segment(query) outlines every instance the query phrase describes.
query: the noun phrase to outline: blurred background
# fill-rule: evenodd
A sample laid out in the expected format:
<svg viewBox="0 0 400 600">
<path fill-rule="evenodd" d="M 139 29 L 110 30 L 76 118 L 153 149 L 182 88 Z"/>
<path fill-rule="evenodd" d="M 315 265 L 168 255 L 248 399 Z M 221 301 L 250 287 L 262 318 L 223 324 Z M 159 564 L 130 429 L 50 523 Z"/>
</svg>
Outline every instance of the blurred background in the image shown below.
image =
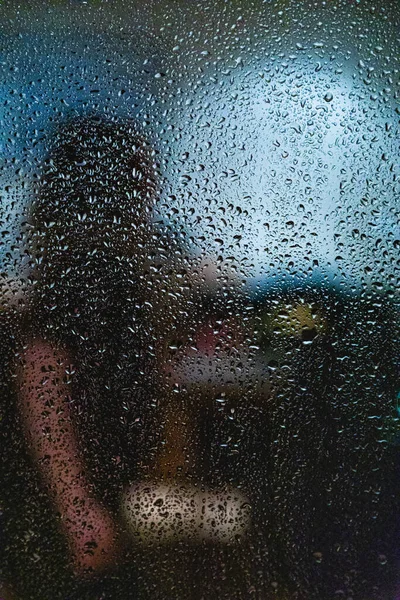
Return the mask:
<svg viewBox="0 0 400 600">
<path fill-rule="evenodd" d="M 1 578 L 5 600 L 160 598 L 395 599 L 399 583 L 398 337 L 399 161 L 399 2 L 345 1 L 164 1 L 51 0 L 0 5 L 2 79 L 0 85 L 1 200 L 2 430 L 5 439 L 1 489 Z M 26 330 L 35 330 L 36 295 L 42 257 L 30 240 L 35 227 L 34 212 L 62 125 L 84 118 L 134 123 L 138 144 L 146 143 L 156 183 L 147 216 L 149 239 L 142 243 L 131 225 L 137 260 L 131 268 L 118 308 L 101 313 L 103 274 L 89 268 L 81 306 L 92 303 L 93 315 L 79 334 L 96 353 L 104 342 L 107 369 L 86 367 L 85 349 L 76 352 L 78 376 L 81 367 L 78 438 L 94 496 L 103 499 L 123 539 L 121 552 L 105 569 L 82 576 L 72 566 L 62 515 L 45 484 L 18 402 L 18 361 L 25 362 Z M 110 124 L 109 162 L 98 160 L 96 141 L 87 160 L 76 180 L 87 172 L 101 182 L 118 162 Z M 101 314 L 122 343 L 97 338 Z M 165 524 L 149 534 L 149 511 Z M 215 508 L 220 517 L 204 517 L 207 501 Z M 75 147 L 84 146 L 91 135 L 80 132 Z M 48 298 L 54 287 L 65 285 L 56 277 L 48 285 Z M 115 257 L 106 255 L 105 270 L 113 270 Z M 113 398 L 109 414 L 103 411 L 109 394 Z M 91 219 L 98 216 L 95 194 Z M 70 330 L 59 343 L 68 347 Z"/>
</svg>

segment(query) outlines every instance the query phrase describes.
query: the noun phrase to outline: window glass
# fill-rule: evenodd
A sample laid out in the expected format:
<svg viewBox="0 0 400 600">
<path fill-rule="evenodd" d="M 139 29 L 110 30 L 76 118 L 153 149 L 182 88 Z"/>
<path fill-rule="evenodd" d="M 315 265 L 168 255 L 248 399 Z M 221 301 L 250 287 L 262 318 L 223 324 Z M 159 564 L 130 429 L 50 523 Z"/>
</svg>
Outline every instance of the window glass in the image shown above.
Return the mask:
<svg viewBox="0 0 400 600">
<path fill-rule="evenodd" d="M 398 312 L 399 205 L 398 166 L 399 6 L 394 2 L 342 1 L 333 2 L 185 0 L 144 3 L 137 0 L 34 0 L 0 5 L 3 73 L 0 88 L 1 158 L 0 429 L 3 449 L 0 472 L 0 597 L 6 600 L 236 599 L 323 600 L 394 600 L 400 594 Z"/>
</svg>

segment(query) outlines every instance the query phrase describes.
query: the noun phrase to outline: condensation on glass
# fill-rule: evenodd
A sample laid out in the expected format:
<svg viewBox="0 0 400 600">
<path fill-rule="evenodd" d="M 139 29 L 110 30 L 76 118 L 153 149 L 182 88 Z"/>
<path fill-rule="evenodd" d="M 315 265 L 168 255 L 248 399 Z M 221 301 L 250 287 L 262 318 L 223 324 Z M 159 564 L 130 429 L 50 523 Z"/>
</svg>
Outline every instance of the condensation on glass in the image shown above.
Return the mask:
<svg viewBox="0 0 400 600">
<path fill-rule="evenodd" d="M 1 286 L 0 309 L 1 344 L 0 595 L 4 600 L 239 599 L 314 600 L 396 600 L 400 591 L 398 352 L 399 164 L 399 6 L 396 2 L 363 0 L 331 2 L 184 0 L 173 1 L 38 1 L 1 4 Z"/>
</svg>

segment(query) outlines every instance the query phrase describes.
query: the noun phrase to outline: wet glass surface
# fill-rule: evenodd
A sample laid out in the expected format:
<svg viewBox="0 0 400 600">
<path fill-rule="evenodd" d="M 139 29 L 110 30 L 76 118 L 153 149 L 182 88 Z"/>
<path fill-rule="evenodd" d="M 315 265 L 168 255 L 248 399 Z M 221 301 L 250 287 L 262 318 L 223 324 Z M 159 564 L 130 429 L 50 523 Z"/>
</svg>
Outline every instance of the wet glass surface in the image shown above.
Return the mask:
<svg viewBox="0 0 400 600">
<path fill-rule="evenodd" d="M 6 600 L 238 599 L 283 600 L 396 600 L 400 591 L 398 350 L 399 166 L 399 6 L 395 2 L 193 1 L 158 2 L 61 0 L 0 5 L 3 74 L 1 92 L 1 342 L 0 597 Z"/>
</svg>

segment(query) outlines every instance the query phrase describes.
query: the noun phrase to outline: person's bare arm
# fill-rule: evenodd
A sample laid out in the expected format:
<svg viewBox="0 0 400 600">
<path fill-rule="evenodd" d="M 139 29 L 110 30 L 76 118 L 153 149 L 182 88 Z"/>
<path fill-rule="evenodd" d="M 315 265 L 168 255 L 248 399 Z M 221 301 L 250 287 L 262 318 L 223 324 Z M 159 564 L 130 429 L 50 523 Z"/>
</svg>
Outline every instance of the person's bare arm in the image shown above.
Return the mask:
<svg viewBox="0 0 400 600">
<path fill-rule="evenodd" d="M 19 374 L 20 391 L 19 404 L 25 430 L 34 456 L 38 462 L 41 474 L 61 515 L 63 526 L 67 534 L 76 569 L 81 571 L 102 569 L 113 557 L 115 545 L 115 531 L 113 522 L 104 507 L 93 498 L 85 473 L 71 416 L 70 403 L 70 383 L 73 373 L 68 354 L 44 340 L 37 338 L 26 345 Z"/>
</svg>

